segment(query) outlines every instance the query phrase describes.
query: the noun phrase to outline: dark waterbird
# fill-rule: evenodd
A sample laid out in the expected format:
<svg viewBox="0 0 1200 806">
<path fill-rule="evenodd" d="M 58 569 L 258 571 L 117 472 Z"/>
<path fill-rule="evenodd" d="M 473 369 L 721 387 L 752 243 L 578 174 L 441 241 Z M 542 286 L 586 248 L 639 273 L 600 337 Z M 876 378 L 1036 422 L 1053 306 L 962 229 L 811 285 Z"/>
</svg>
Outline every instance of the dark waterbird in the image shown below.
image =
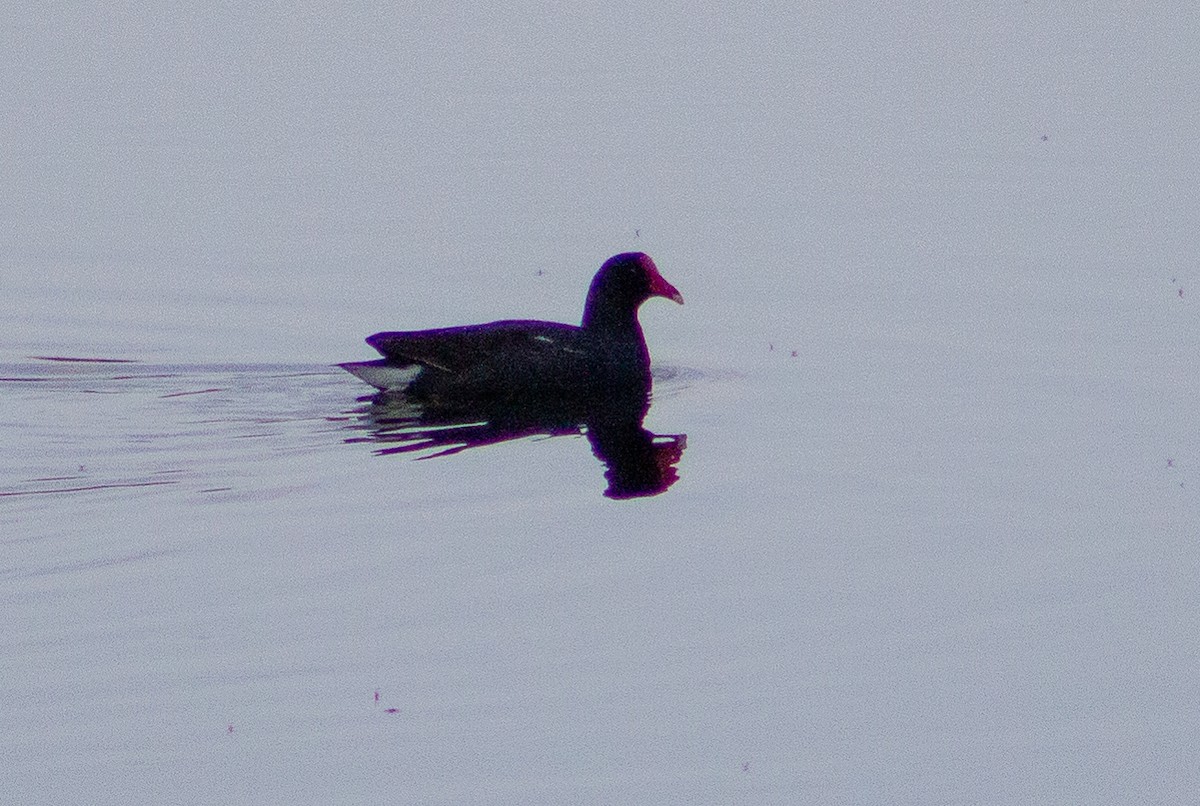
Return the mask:
<svg viewBox="0 0 1200 806">
<path fill-rule="evenodd" d="M 636 313 L 643 302 L 656 295 L 683 304 L 683 297 L 658 271 L 650 257 L 642 253 L 622 253 L 607 260 L 593 278 L 586 300 L 581 325 L 525 320 L 506 320 L 485 324 L 418 331 L 380 332 L 365 340 L 385 358 L 376 361 L 346 363 L 339 366 L 382 391 L 401 392 L 411 400 L 443 407 L 474 406 L 479 403 L 532 399 L 585 397 L 619 388 L 650 390 L 650 357 Z"/>
<path fill-rule="evenodd" d="M 349 427 L 366 433 L 347 441 L 379 444 L 378 454 L 423 453 L 426 459 L 516 438 L 586 433 L 594 454 L 606 465 L 607 497 L 626 498 L 653 495 L 666 490 L 677 478 L 676 466 L 687 443 L 684 435 L 655 436 L 641 426 L 649 406 L 651 385 L 650 358 L 636 314 L 641 304 L 654 295 L 683 304 L 682 295 L 658 273 L 653 261 L 643 253 L 623 253 L 606 260 L 591 282 L 580 326 L 529 320 L 508 320 L 478 325 L 419 331 L 377 333 L 366 340 L 385 357 L 376 361 L 341 364 L 343 368 L 380 390 Z"/>
</svg>

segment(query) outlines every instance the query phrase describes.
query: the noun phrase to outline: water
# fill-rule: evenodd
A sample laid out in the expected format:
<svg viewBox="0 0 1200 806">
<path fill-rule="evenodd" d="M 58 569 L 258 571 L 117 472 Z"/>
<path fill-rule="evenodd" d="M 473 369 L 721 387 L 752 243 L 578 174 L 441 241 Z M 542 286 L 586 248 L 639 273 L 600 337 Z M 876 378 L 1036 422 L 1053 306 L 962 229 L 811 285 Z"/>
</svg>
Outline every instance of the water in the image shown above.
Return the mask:
<svg viewBox="0 0 1200 806">
<path fill-rule="evenodd" d="M 1197 31 L 1180 17 L 1112 4 L 1076 13 L 1035 4 L 883 14 L 865 5 L 742 8 L 592 7 L 524 15 L 347 8 L 344 13 L 165 9 L 149 15 L 18 9 L 3 35 L 0 216 L 0 642 L 0 785 L 18 802 L 796 803 L 1182 802 L 1197 790 L 1195 584 L 1200 442 L 1188 416 L 1197 388 L 1196 121 Z M 577 322 L 590 274 L 613 252 L 647 250 L 688 304 L 648 303 L 641 313 L 657 374 L 646 427 L 670 453 L 671 482 L 653 495 L 612 496 L 611 470 L 577 422 L 483 434 L 485 444 L 435 457 L 447 443 L 371 401 L 368 388 L 333 365 L 372 357 L 366 334 L 518 317 Z"/>
</svg>

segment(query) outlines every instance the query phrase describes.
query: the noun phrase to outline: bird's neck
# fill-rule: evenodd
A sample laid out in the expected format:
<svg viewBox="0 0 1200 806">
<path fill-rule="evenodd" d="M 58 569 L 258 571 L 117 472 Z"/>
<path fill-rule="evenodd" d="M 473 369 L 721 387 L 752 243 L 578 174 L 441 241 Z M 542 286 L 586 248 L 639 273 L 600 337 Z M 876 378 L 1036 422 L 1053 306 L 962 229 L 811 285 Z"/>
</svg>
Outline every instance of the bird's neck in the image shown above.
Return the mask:
<svg viewBox="0 0 1200 806">
<path fill-rule="evenodd" d="M 582 328 L 591 339 L 597 354 L 605 356 L 602 365 L 605 373 L 612 373 L 615 378 L 638 378 L 642 386 L 649 390 L 649 369 L 650 359 L 636 311 L 615 315 L 611 311 L 604 315 L 585 316 Z"/>
<path fill-rule="evenodd" d="M 638 305 L 620 304 L 624 301 L 611 298 L 604 289 L 594 284 L 589 293 L 585 303 L 582 324 L 583 329 L 593 332 L 610 334 L 614 336 L 628 335 L 640 338 L 641 330 L 637 317 Z"/>
<path fill-rule="evenodd" d="M 582 329 L 592 335 L 613 343 L 636 343 L 644 345 L 644 339 L 636 310 L 607 308 L 603 306 L 587 308 L 582 323 Z"/>
</svg>

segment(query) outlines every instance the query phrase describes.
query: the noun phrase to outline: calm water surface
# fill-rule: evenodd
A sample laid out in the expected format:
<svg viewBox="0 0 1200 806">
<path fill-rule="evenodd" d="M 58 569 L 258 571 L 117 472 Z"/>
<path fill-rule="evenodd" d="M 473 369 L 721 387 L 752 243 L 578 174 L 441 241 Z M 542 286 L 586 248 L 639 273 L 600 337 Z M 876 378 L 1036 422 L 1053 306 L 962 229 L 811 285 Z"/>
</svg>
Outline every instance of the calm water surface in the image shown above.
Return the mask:
<svg viewBox="0 0 1200 806">
<path fill-rule="evenodd" d="M 970 4 L 889 12 L 869 3 L 603 4 L 528 12 L 349 3 L 344 10 L 225 5 L 104 13 L 19 3 L 0 32 L 0 731 L 0 792 L 12 803 L 410 803 L 414 804 L 1183 803 L 1200 791 L 1196 569 L 1200 567 L 1200 436 L 1190 415 L 1200 394 L 1200 187 L 1198 18 L 1135 4 Z M 366 334 L 524 317 L 577 322 L 591 273 L 612 253 L 645 250 L 688 301 L 641 309 L 657 377 L 645 442 L 603 439 L 563 418 L 421 430 L 332 364 L 370 358 Z M 650 467 L 667 483 L 658 495 L 619 496 Z"/>
<path fill-rule="evenodd" d="M 1030 358 L 981 370 L 964 385 L 945 354 L 917 362 L 907 346 L 843 353 L 832 342 L 798 355 L 768 343 L 734 370 L 716 355 L 706 370 L 661 364 L 647 428 L 686 437 L 674 484 L 656 497 L 606 498 L 605 468 L 583 434 L 533 435 L 423 460 L 392 452 L 364 385 L 330 365 L 182 365 L 29 359 L 1 366 L 6 463 L 0 481 L 4 607 L 13 616 L 2 647 L 8 771 L 33 798 L 74 800 L 81 780 L 105 782 L 105 801 L 154 800 L 201 792 L 218 801 L 262 798 L 277 802 L 398 797 L 411 802 L 760 801 L 841 791 L 873 800 L 879 775 L 918 800 L 950 763 L 966 769 L 998 753 L 1056 792 L 1061 760 L 1086 735 L 1088 752 L 1068 769 L 1095 775 L 1087 760 L 1170 740 L 1108 773 L 1106 786 L 1117 792 L 1142 771 L 1183 765 L 1187 721 L 1153 713 L 1194 692 L 1190 677 L 1163 678 L 1189 640 L 1170 625 L 1190 591 L 1195 469 L 1146 445 L 1160 429 L 1146 401 L 1084 385 L 1076 371 Z M 1014 415 L 1027 404 L 1049 413 L 1038 423 Z M 920 760 L 904 736 L 923 735 Z M 1110 431 L 1147 437 L 1112 441 Z"/>
</svg>

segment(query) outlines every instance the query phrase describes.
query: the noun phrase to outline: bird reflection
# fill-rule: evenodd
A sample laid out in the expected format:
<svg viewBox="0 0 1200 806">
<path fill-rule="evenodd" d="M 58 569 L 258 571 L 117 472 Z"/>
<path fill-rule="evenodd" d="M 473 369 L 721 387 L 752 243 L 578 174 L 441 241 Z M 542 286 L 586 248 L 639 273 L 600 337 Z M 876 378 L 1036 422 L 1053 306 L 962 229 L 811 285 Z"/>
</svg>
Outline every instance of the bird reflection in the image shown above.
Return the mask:
<svg viewBox="0 0 1200 806">
<path fill-rule="evenodd" d="M 349 413 L 357 417 L 347 426 L 364 434 L 345 439 L 348 443 L 377 443 L 376 455 L 418 453 L 420 460 L 446 456 L 470 449 L 526 437 L 586 434 L 594 455 L 606 465 L 607 498 L 622 499 L 651 496 L 665 492 L 678 478 L 677 465 L 686 446 L 686 435 L 654 435 L 641 425 L 649 408 L 649 396 L 639 389 L 592 396 L 449 405 L 421 404 L 389 392 L 359 399 L 366 405 Z"/>
</svg>

